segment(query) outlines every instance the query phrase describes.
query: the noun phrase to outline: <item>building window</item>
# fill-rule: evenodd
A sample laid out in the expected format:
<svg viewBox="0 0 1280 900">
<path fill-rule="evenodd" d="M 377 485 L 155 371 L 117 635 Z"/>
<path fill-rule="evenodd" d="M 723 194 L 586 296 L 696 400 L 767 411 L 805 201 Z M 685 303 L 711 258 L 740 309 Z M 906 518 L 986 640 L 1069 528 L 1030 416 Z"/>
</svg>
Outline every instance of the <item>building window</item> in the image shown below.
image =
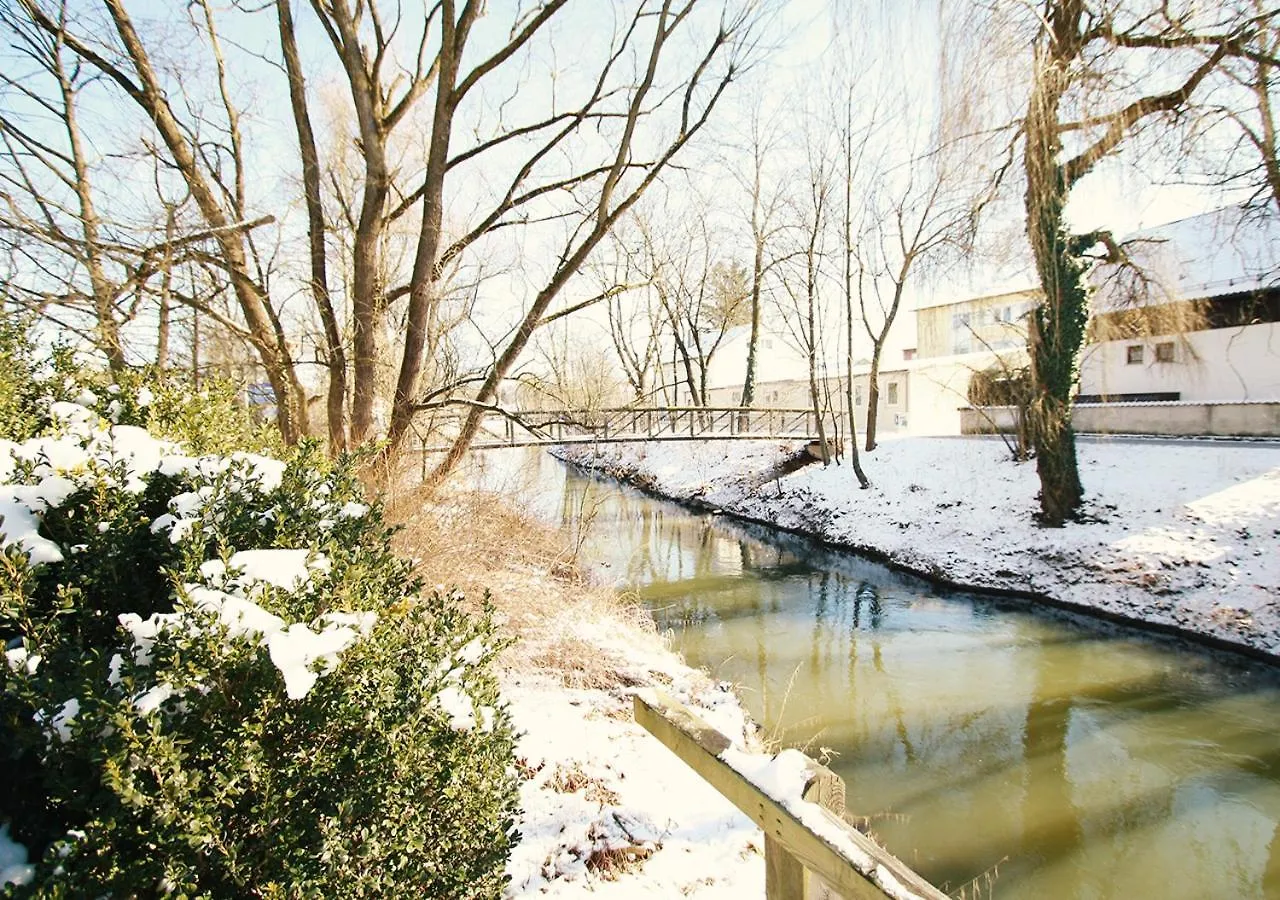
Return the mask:
<svg viewBox="0 0 1280 900">
<path fill-rule="evenodd" d="M 854 392 L 854 400 L 855 406 L 863 406 L 863 400 L 862 385 L 855 385 Z"/>
<path fill-rule="evenodd" d="M 914 347 L 910 349 L 903 349 L 903 355 L 904 361 L 910 361 L 915 359 L 917 351 Z"/>
<path fill-rule="evenodd" d="M 887 390 L 887 403 L 890 405 L 897 405 L 899 402 L 898 382 L 889 382 Z"/>
<path fill-rule="evenodd" d="M 1175 361 L 1175 344 L 1172 342 L 1162 342 L 1155 345 L 1155 357 L 1157 362 L 1170 363 Z"/>
<path fill-rule="evenodd" d="M 1129 345 L 1126 349 L 1126 364 L 1132 365 L 1137 364 L 1142 364 L 1144 359 L 1144 346 L 1140 345 Z"/>
</svg>

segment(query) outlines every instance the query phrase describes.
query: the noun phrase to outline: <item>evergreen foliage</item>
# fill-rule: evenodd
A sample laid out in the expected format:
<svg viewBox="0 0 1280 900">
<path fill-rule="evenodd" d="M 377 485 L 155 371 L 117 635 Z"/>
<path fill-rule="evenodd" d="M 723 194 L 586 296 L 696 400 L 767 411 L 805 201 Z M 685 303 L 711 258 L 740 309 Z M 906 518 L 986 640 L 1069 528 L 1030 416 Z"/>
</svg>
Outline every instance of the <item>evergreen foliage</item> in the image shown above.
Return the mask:
<svg viewBox="0 0 1280 900">
<path fill-rule="evenodd" d="M 19 413 L 6 423 L 14 458 L 0 501 L 26 504 L 39 518 L 39 536 L 56 544 L 62 560 L 34 561 L 6 522 L 0 566 L 0 637 L 8 643 L 0 674 L 0 747 L 10 785 L 0 797 L 0 817 L 39 860 L 31 883 L 7 889 L 5 896 L 498 897 L 514 832 L 513 734 L 489 663 L 501 647 L 490 615 L 464 612 L 459 594 L 422 591 L 408 564 L 390 552 L 390 531 L 377 505 L 365 502 L 349 464 L 328 461 L 315 444 L 302 446 L 286 464 L 236 448 L 262 449 L 271 442 L 221 386 L 192 397 L 140 374 L 111 383 L 0 352 L 3 401 Z M 152 460 L 139 423 L 187 440 Z M 258 550 L 293 550 L 294 578 L 280 556 L 253 557 Z M 65 468 L 60 453 L 79 459 Z"/>
</svg>

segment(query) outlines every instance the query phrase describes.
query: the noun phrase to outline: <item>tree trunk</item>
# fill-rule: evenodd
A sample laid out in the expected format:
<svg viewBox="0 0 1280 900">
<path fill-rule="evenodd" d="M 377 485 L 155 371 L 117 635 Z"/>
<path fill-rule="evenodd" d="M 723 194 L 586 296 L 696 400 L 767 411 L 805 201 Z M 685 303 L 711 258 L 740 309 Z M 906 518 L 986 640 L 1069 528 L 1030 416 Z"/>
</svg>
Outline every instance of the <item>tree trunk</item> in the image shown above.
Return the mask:
<svg viewBox="0 0 1280 900">
<path fill-rule="evenodd" d="M 751 317 L 749 341 L 746 360 L 746 368 L 740 405 L 745 409 L 753 407 L 756 381 L 757 359 L 761 321 L 762 286 L 764 265 L 764 243 L 757 234 L 753 263 L 751 298 Z M 749 414 L 743 413 L 740 419 L 739 429 L 745 430 L 749 425 Z"/>
<path fill-rule="evenodd" d="M 856 418 L 856 411 L 854 405 L 854 391 L 852 379 L 852 374 L 847 378 L 846 391 L 847 416 L 848 422 L 848 434 L 845 442 L 849 449 L 851 465 L 861 488 L 866 489 L 870 487 L 870 482 L 861 466 L 858 445 L 858 436 Z"/>
<path fill-rule="evenodd" d="M 167 247 L 158 300 L 159 304 L 155 364 L 157 370 L 162 373 L 168 364 L 171 324 L 171 304 L 172 268 L 171 253 Z M 176 224 L 176 205 L 165 203 L 166 227 L 165 234 L 166 244 L 171 244 L 175 236 Z"/>
<path fill-rule="evenodd" d="M 852 213 L 852 202 L 854 167 L 853 163 L 852 82 L 850 82 L 845 111 L 843 155 L 844 159 L 843 256 L 843 270 L 845 310 L 846 364 L 845 395 L 848 424 L 848 432 L 845 442 L 849 448 L 851 464 L 861 489 L 869 489 L 870 483 L 860 464 L 856 415 L 854 374 L 854 348 L 853 263 L 854 247 Z"/>
<path fill-rule="evenodd" d="M 236 296 L 258 355 L 277 400 L 276 421 L 284 441 L 291 445 L 307 434 L 307 412 L 305 398 L 301 395 L 287 345 L 278 343 L 264 290 L 250 275 L 245 251 L 243 231 L 236 228 L 239 223 L 230 221 L 216 191 L 202 172 L 186 130 L 178 123 L 167 100 L 145 48 L 120 0 L 104 0 L 124 50 L 138 76 L 139 84 L 135 85 L 107 64 L 91 60 L 125 87 L 134 101 L 145 111 L 156 127 L 218 244 Z M 46 19 L 41 27 L 58 29 Z"/>
<path fill-rule="evenodd" d="M 1087 293 L 1084 281 L 1085 268 L 1065 230 L 1063 214 L 1069 190 L 1058 158 L 1061 148 L 1058 121 L 1059 102 L 1069 80 L 1065 64 L 1052 57 L 1038 67 L 1025 125 L 1024 153 L 1027 183 L 1025 198 L 1028 236 L 1044 295 L 1041 304 L 1031 312 L 1028 340 L 1032 380 L 1031 431 L 1040 482 L 1041 523 L 1057 528 L 1076 514 L 1083 495 L 1076 458 L 1070 403 L 1088 316 Z"/>
<path fill-rule="evenodd" d="M 63 102 L 63 123 L 67 133 L 75 179 L 75 190 L 79 206 L 79 219 L 84 242 L 84 256 L 82 261 L 90 277 L 93 304 L 97 321 L 98 343 L 107 360 L 109 371 L 115 375 L 125 369 L 126 362 L 114 305 L 114 291 L 103 270 L 99 237 L 100 222 L 93 201 L 86 160 L 77 119 L 76 92 L 63 67 L 61 48 L 54 51 L 53 62 Z"/>
<path fill-rule="evenodd" d="M 347 363 L 341 333 L 328 289 L 325 238 L 325 227 L 320 184 L 320 162 L 306 100 L 304 77 L 299 56 L 289 0 L 277 0 L 278 28 L 288 77 L 290 100 L 300 150 L 307 215 L 311 278 L 311 289 L 324 329 L 329 379 L 326 404 L 329 451 L 336 455 L 347 448 L 345 412 Z"/>
<path fill-rule="evenodd" d="M 455 113 L 461 98 L 456 93 L 457 77 L 469 30 L 478 8 L 468 2 L 459 21 L 454 21 L 454 4 L 446 0 L 443 5 L 441 43 L 437 64 L 436 93 L 423 185 L 423 210 L 411 276 L 403 352 L 394 395 L 387 445 L 382 458 L 389 459 L 397 452 L 411 425 L 430 321 L 438 300 L 440 254 L 443 237 L 444 184 Z M 483 403 L 496 397 L 498 387 L 506 372 L 505 368 L 496 379 L 488 378 L 477 399 Z M 525 318 L 512 341 L 523 348 L 538 320 Z M 473 407 L 463 431 L 469 431 L 468 443 L 480 426 L 481 416 Z M 537 312 L 540 319 L 550 299 Z M 452 448 L 446 462 L 454 457 Z M 450 470 L 460 457 L 449 464 Z"/>
<path fill-rule="evenodd" d="M 818 231 L 821 226 L 822 206 L 818 203 L 815 218 L 814 227 L 807 250 L 807 316 L 808 370 L 811 403 L 815 414 L 815 423 L 820 449 L 820 455 L 824 466 L 830 466 L 831 456 L 825 433 L 824 413 L 817 375 L 817 361 L 819 341 L 819 333 L 817 317 L 817 285 L 818 271 L 816 259 L 816 248 Z"/>
<path fill-rule="evenodd" d="M 356 23 L 344 6 L 335 6 L 333 19 L 340 39 L 336 46 L 349 82 L 360 138 L 360 147 L 364 169 L 360 211 L 353 243 L 351 313 L 353 361 L 353 388 L 349 442 L 352 447 L 361 444 L 371 437 L 377 378 L 377 318 L 382 305 L 381 244 L 385 229 L 384 214 L 390 187 L 390 173 L 386 156 L 387 133 L 382 124 L 381 89 L 370 77 Z M 446 98 L 452 83 L 442 88 Z"/>
<path fill-rule="evenodd" d="M 821 401 L 821 397 L 817 379 L 815 358 L 811 356 L 809 362 L 809 380 L 811 404 L 815 414 L 815 420 L 821 458 L 825 467 L 831 464 L 830 448 L 826 438 L 823 409 Z"/>
<path fill-rule="evenodd" d="M 874 348 L 870 367 L 868 386 L 868 407 L 866 425 L 866 439 L 865 450 L 870 451 L 875 450 L 877 445 L 876 440 L 878 416 L 878 406 L 880 393 L 878 382 L 880 356 L 878 348 Z"/>
</svg>

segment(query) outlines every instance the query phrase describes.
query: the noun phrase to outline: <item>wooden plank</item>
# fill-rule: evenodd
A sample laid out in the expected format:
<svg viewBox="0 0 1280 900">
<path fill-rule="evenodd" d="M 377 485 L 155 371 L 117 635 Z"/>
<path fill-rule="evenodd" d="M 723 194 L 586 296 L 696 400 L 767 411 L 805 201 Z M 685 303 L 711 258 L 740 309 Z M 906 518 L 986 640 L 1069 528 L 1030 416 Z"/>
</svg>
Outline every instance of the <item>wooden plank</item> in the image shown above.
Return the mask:
<svg viewBox="0 0 1280 900">
<path fill-rule="evenodd" d="M 804 867 L 798 859 L 790 853 L 782 841 L 766 833 L 764 841 L 764 854 L 766 871 L 765 886 L 765 897 L 769 900 L 806 900 L 806 873 Z"/>
<path fill-rule="evenodd" d="M 811 874 L 820 877 L 837 895 L 855 900 L 880 900 L 889 895 L 862 872 L 843 850 L 809 829 L 782 805 L 718 757 L 731 743 L 726 737 L 658 690 L 637 691 L 634 701 L 635 719 L 764 830 L 766 840 L 778 840 Z M 946 895 L 830 810 L 821 813 L 860 852 L 872 860 L 870 870 L 892 879 L 900 889 L 893 897 L 913 896 L 925 900 L 947 900 Z M 829 771 L 813 762 L 805 796 L 812 796 L 813 781 L 825 779 Z M 817 787 L 817 796 L 834 789 L 829 785 Z"/>
</svg>

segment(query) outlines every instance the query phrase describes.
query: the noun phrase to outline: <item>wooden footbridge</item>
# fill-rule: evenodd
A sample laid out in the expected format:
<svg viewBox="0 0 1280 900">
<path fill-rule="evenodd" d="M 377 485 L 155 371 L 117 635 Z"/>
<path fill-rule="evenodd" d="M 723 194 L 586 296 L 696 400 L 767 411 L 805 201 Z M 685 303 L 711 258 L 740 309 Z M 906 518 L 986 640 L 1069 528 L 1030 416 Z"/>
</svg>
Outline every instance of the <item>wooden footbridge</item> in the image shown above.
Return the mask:
<svg viewBox="0 0 1280 900">
<path fill-rule="evenodd" d="M 679 441 L 725 439 L 812 438 L 817 432 L 816 415 L 810 408 L 674 407 L 624 407 L 593 410 L 545 410 L 513 412 L 495 408 L 486 411 L 480 430 L 470 448 L 475 450 L 583 443 L 642 441 Z M 449 449 L 449 436 L 457 433 L 464 410 L 437 411 L 428 423 L 432 437 L 424 441 L 424 452 L 442 452 Z"/>
</svg>

